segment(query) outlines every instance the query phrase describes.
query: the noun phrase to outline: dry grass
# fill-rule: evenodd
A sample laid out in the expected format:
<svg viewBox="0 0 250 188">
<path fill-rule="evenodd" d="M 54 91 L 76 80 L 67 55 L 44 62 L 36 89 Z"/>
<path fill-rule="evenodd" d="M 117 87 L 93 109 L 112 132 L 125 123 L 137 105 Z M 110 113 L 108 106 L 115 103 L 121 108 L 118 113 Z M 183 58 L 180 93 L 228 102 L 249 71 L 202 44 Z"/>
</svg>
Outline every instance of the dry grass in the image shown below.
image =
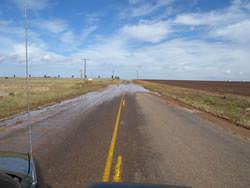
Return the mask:
<svg viewBox="0 0 250 188">
<path fill-rule="evenodd" d="M 189 105 L 197 109 L 202 110 L 231 121 L 235 123 L 240 126 L 250 129 L 250 112 L 245 109 L 250 107 L 250 101 L 246 100 L 239 97 L 230 97 L 222 95 L 215 94 L 204 91 L 183 88 L 171 86 L 163 84 L 149 82 L 143 81 L 133 81 L 136 83 L 141 85 L 150 90 L 155 91 L 161 94 L 161 95 L 170 97 Z"/>
<path fill-rule="evenodd" d="M 108 79 L 97 79 L 92 81 L 88 81 L 84 84 L 82 79 L 45 78 L 31 78 L 29 82 L 30 84 L 30 109 L 33 110 L 39 107 L 47 106 L 54 103 L 57 103 L 64 100 L 78 96 L 88 92 L 97 90 L 106 86 L 112 84 L 119 82 L 118 80 L 113 81 Z M 23 78 L 10 78 L 8 79 L 0 78 L 0 118 L 4 118 L 22 112 L 26 110 L 26 80 Z"/>
</svg>

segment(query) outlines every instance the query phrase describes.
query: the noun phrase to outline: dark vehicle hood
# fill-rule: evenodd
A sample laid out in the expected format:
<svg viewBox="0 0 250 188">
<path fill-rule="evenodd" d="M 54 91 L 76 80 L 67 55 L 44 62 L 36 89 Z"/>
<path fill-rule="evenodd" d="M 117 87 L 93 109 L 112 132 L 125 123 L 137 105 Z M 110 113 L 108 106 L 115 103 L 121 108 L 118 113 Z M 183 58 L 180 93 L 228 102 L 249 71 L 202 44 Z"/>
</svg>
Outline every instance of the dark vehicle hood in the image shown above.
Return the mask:
<svg viewBox="0 0 250 188">
<path fill-rule="evenodd" d="M 29 174 L 30 170 L 30 162 L 28 153 L 24 154 L 26 153 L 7 152 L 0 152 L 0 171 L 6 173 L 11 173 L 18 174 L 22 178 L 28 175 L 31 175 Z"/>
</svg>

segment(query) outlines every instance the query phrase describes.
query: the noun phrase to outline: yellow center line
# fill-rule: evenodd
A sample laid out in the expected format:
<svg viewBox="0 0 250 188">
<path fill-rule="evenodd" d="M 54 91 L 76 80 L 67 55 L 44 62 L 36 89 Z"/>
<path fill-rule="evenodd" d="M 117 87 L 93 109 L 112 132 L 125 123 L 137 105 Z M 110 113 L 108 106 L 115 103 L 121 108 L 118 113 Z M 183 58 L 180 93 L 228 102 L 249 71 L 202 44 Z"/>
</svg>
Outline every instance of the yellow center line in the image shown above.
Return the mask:
<svg viewBox="0 0 250 188">
<path fill-rule="evenodd" d="M 114 149 L 116 141 L 117 134 L 120 118 L 121 111 L 123 100 L 123 95 L 122 97 L 119 108 L 116 121 L 114 129 L 112 138 L 109 150 L 108 156 L 106 161 L 105 170 L 104 168 L 103 182 L 108 182 L 109 180 L 110 173 L 112 162 L 113 155 L 114 153 Z"/>
<path fill-rule="evenodd" d="M 115 168 L 115 174 L 113 178 L 113 182 L 120 182 L 121 180 L 120 181 L 120 176 L 121 172 L 120 171 L 122 162 L 122 158 L 119 154 Z"/>
</svg>

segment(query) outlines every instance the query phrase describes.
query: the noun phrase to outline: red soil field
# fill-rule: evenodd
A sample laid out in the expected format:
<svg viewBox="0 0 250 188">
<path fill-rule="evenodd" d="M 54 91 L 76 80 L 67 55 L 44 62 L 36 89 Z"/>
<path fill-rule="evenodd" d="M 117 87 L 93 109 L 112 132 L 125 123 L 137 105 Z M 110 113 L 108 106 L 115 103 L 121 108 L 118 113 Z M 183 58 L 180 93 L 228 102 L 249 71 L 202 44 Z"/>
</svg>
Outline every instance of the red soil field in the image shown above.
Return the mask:
<svg viewBox="0 0 250 188">
<path fill-rule="evenodd" d="M 163 84 L 180 87 L 187 88 L 189 88 L 201 90 L 212 92 L 216 92 L 222 94 L 233 94 L 237 95 L 250 97 L 250 82 L 239 82 L 219 81 L 195 81 L 175 80 L 142 80 L 145 81 L 150 81 L 150 82 Z"/>
</svg>

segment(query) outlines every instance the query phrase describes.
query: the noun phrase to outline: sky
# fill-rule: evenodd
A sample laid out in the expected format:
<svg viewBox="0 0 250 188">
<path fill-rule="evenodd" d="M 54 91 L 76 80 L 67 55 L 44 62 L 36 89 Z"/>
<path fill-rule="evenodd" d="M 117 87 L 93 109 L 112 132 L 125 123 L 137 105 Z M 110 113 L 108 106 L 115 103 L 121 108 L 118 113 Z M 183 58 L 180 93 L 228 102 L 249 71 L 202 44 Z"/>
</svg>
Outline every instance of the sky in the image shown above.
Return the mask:
<svg viewBox="0 0 250 188">
<path fill-rule="evenodd" d="M 135 79 L 138 73 L 140 79 L 203 80 L 250 80 L 250 0 L 137 0 L 27 0 L 28 10 L 28 50 L 29 72 L 33 78 L 46 75 L 51 76 L 72 77 L 70 76 L 80 77 L 80 70 L 84 68 L 81 58 L 87 58 L 87 77 L 93 77 L 110 78 L 113 70 L 117 76 L 123 79 Z M 0 7 L 0 76 L 25 76 L 24 9 L 22 0 L 1 0 Z"/>
</svg>

